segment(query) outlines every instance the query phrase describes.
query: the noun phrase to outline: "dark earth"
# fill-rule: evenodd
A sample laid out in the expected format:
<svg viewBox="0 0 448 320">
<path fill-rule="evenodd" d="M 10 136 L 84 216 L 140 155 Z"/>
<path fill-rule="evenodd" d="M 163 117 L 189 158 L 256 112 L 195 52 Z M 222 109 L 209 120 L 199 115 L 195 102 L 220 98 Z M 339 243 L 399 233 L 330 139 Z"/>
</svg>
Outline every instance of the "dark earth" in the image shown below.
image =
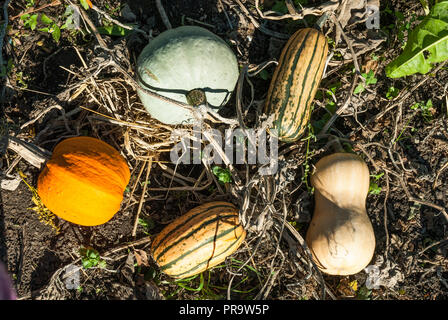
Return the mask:
<svg viewBox="0 0 448 320">
<path fill-rule="evenodd" d="M 210 188 L 197 191 L 147 191 L 140 209 L 139 202 L 143 192 L 146 171 L 139 177 L 142 163 L 125 150 L 121 129 L 110 123 L 100 126 L 86 120 L 89 111 L 82 110 L 69 116 L 69 125 L 78 128 L 78 134 L 99 137 L 121 150 L 131 164 L 132 176 L 121 210 L 106 224 L 95 227 L 82 227 L 54 217 L 59 232 L 39 219 L 39 215 L 33 210 L 32 191 L 23 181 L 15 191 L 0 190 L 0 256 L 12 278 L 19 299 L 225 299 L 232 274 L 250 256 L 252 261 L 232 281 L 231 298 L 254 299 L 260 291 L 266 292 L 265 299 L 303 300 L 321 298 L 321 286 L 314 278 L 306 279 L 286 242 L 281 242 L 284 264 L 271 264 L 276 236 L 270 231 L 263 235 L 257 253 L 251 257 L 259 237 L 249 231 L 245 245 L 223 264 L 192 279 L 177 282 L 160 272 L 149 254 L 150 238 L 176 217 L 201 203 L 216 200 L 238 201 L 229 191 L 229 186 L 211 184 Z M 375 231 L 376 249 L 371 265 L 383 258 L 377 265 L 386 272 L 383 285 L 373 289 L 366 287 L 367 275 L 364 271 L 352 276 L 322 276 L 327 288 L 325 299 L 411 300 L 444 300 L 448 298 L 448 222 L 441 211 L 448 208 L 448 192 L 444 185 L 448 178 L 448 122 L 447 66 L 430 73 L 395 79 L 386 78 L 384 67 L 400 53 L 409 31 L 424 13 L 419 1 L 381 1 L 379 38 L 383 40 L 379 45 L 357 56 L 362 72 L 373 69 L 377 82 L 366 86 L 366 90 L 352 96 L 349 108 L 331 126 L 330 132 L 344 139 L 344 146 L 363 156 L 370 168 L 372 189 L 367 198 L 366 209 Z M 1 135 L 18 136 L 51 151 L 62 138 L 74 134 L 65 131 L 62 121 L 52 121 L 62 114 L 55 109 L 24 129 L 20 127 L 51 104 L 58 103 L 68 112 L 75 110 L 76 102 L 89 96 L 83 92 L 78 100 L 69 102 L 66 96 L 56 96 L 81 79 L 75 74 L 84 66 L 75 49 L 89 66 L 99 54 L 94 34 L 63 30 L 57 43 L 49 33 L 28 28 L 20 17 L 27 10 L 51 4 L 34 13 L 45 14 L 62 26 L 68 1 L 17 0 L 8 5 L 9 25 L 3 49 L 3 59 L 10 62 L 2 98 Z M 185 24 L 202 25 L 226 40 L 234 51 L 241 65 L 254 66 L 277 59 L 286 40 L 261 32 L 241 9 L 237 1 L 173 1 L 162 1 L 173 28 Z M 309 134 L 292 146 L 280 146 L 290 159 L 297 159 L 295 178 L 282 192 L 287 196 L 287 219 L 304 238 L 314 207 L 307 165 L 314 163 L 325 153 L 326 138 L 314 138 Z M 349 97 L 354 67 L 353 60 L 344 58 L 351 52 L 342 39 L 337 45 L 329 47 L 335 52 L 316 98 L 311 120 L 316 131 L 327 113 L 325 106 L 332 98 L 326 91 L 333 88 L 338 107 Z M 95 6 L 123 23 L 129 22 L 120 13 L 127 2 L 136 19 L 132 22 L 140 29 L 155 36 L 167 29 L 153 1 L 107 1 L 92 1 Z M 80 268 L 80 285 L 70 291 L 52 277 L 70 264 L 81 266 L 81 247 L 94 248 L 106 263 L 105 267 Z M 124 56 L 132 74 L 138 55 L 148 40 L 136 31 L 124 36 L 101 35 L 109 49 L 125 47 L 130 56 Z M 240 1 L 255 19 L 270 30 L 290 35 L 297 29 L 315 23 L 315 16 L 308 16 L 303 20 L 263 20 L 257 13 L 252 0 Z M 245 119 L 252 125 L 256 109 L 265 97 L 275 65 L 269 65 L 264 73 L 251 77 L 255 103 Z M 171 180 L 158 165 L 153 164 L 148 185 L 155 188 L 169 187 Z M 36 187 L 39 170 L 21 159 L 11 173 L 22 172 L 31 186 Z M 2 147 L 1 169 L 5 173 L 17 157 L 17 154 Z M 180 174 L 198 180 L 202 167 L 182 165 L 177 169 Z M 346 25 L 344 31 L 358 37 L 369 37 L 364 24 Z M 92 9 L 85 11 L 97 28 L 107 21 Z M 235 118 L 235 99 L 233 98 L 222 115 Z M 251 100 L 251 87 L 245 82 L 242 101 L 247 105 Z M 102 81 L 118 76 L 112 68 L 96 76 Z M 260 1 L 265 11 L 285 1 Z M 277 273 L 268 290 L 264 287 L 272 270 Z M 132 233 L 137 211 L 141 220 L 133 237 Z M 316 6 L 324 2 L 308 0 L 306 6 Z M 169 155 L 160 152 L 159 160 L 169 160 Z M 131 92 L 131 102 L 139 103 L 135 92 Z M 390 96 L 390 87 L 397 89 L 398 95 Z M 334 31 L 326 35 L 334 41 Z M 282 207 L 277 196 L 276 208 Z M 323 30 L 330 30 L 328 21 Z"/>
</svg>

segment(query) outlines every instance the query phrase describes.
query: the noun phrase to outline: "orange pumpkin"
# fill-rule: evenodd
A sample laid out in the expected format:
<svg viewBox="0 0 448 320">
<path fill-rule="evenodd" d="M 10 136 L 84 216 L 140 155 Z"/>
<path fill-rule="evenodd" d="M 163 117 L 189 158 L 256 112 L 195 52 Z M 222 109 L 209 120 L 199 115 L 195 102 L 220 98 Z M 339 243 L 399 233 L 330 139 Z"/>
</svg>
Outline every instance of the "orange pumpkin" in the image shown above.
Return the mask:
<svg viewBox="0 0 448 320">
<path fill-rule="evenodd" d="M 120 208 L 124 190 L 129 182 L 130 172 L 126 160 L 120 155 L 118 151 L 108 144 L 95 138 L 87 137 L 76 137 L 63 140 L 55 147 L 52 156 L 39 176 L 37 190 L 43 204 L 53 213 L 64 220 L 84 226 L 93 226 L 105 223 L 111 219 Z"/>
</svg>

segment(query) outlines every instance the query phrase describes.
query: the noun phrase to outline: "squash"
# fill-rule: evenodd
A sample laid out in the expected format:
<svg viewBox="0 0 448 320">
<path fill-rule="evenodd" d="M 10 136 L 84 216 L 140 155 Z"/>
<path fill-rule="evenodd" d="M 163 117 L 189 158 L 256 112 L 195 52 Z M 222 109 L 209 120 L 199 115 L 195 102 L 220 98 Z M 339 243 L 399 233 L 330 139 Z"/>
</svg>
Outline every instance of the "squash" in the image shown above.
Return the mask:
<svg viewBox="0 0 448 320">
<path fill-rule="evenodd" d="M 283 49 L 277 66 L 273 75 L 265 102 L 264 112 L 268 115 L 274 114 L 274 120 L 273 125 L 269 130 L 270 134 L 276 136 L 280 141 L 287 142 L 292 142 L 297 141 L 307 127 L 310 118 L 311 110 L 311 106 L 323 74 L 328 52 L 328 44 L 325 36 L 319 30 L 312 28 L 306 28 L 296 31 L 288 41 Z"/>
<path fill-rule="evenodd" d="M 358 273 L 366 267 L 373 257 L 375 246 L 375 238 L 373 228 L 366 211 L 365 203 L 369 188 L 369 170 L 365 162 L 358 155 L 342 152 L 338 152 L 324 157 L 317 162 L 314 172 L 311 177 L 311 183 L 315 190 L 315 207 L 313 217 L 306 235 L 306 240 L 315 261 L 320 270 L 330 275 L 349 275 Z"/>
<path fill-rule="evenodd" d="M 93 226 L 105 223 L 111 219 L 120 208 L 124 190 L 129 182 L 130 172 L 127 163 L 120 153 L 107 143 L 92 137 L 74 137 L 63 140 L 55 148 L 51 157 L 38 177 L 37 190 L 39 196 L 44 205 L 57 216 L 67 221 L 84 226 Z"/>
<path fill-rule="evenodd" d="M 155 237 L 151 246 L 152 255 L 155 261 L 162 271 L 171 277 L 180 279 L 189 277 L 193 275 L 198 274 L 222 262 L 230 255 L 237 250 L 245 238 L 246 232 L 239 221 L 238 209 L 232 204 L 227 202 L 217 201 L 204 204 L 194 208 L 178 218 L 168 225 Z"/>
<path fill-rule="evenodd" d="M 228 45 L 220 37 L 201 27 L 193 26 L 184 26 L 164 31 L 150 42 L 143 50 L 139 56 L 137 64 L 138 83 L 145 88 L 161 95 L 183 103 L 191 103 L 187 98 L 188 93 L 194 89 L 203 91 L 210 108 L 216 111 L 228 101 L 235 87 L 239 74 L 238 64 L 235 55 Z M 163 123 L 172 125 L 179 124 L 191 124 L 194 119 L 192 112 L 182 107 L 159 99 L 150 95 L 140 88 L 136 91 L 141 101 L 152 117 Z"/>
</svg>

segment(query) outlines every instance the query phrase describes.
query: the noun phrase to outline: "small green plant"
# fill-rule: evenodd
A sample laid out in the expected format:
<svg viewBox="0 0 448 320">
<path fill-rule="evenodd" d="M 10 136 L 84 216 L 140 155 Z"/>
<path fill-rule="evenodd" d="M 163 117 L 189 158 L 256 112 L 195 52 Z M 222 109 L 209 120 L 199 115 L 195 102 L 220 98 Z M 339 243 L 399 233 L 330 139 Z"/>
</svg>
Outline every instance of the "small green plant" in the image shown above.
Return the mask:
<svg viewBox="0 0 448 320">
<path fill-rule="evenodd" d="M 396 98 L 398 95 L 400 90 L 392 86 L 391 86 L 386 93 L 386 98 L 390 100 Z"/>
<path fill-rule="evenodd" d="M 22 88 L 26 89 L 28 86 L 26 82 L 26 78 L 28 77 L 24 76 L 22 71 L 15 73 L 16 77 L 16 81 L 20 84 Z"/>
<path fill-rule="evenodd" d="M 149 231 L 154 227 L 154 222 L 152 219 L 148 218 L 144 219 L 145 218 L 139 218 L 138 220 L 138 224 L 143 227 L 143 232 L 147 235 L 149 235 Z"/>
<path fill-rule="evenodd" d="M 426 122 L 430 122 L 431 121 L 433 116 L 432 112 L 433 108 L 433 104 L 431 99 L 430 99 L 425 102 L 427 103 L 420 103 L 418 102 L 411 106 L 410 108 L 413 110 L 419 110 L 421 113 L 423 117 L 423 118 Z"/>
<path fill-rule="evenodd" d="M 33 32 L 38 26 L 42 26 L 36 30 L 41 32 L 45 32 L 50 34 L 55 42 L 58 43 L 60 39 L 61 35 L 61 30 L 66 29 L 71 30 L 75 30 L 80 29 L 76 18 L 75 17 L 75 9 L 70 5 L 66 7 L 66 10 L 62 16 L 64 22 L 60 27 L 58 22 L 44 14 L 32 14 L 32 15 L 28 13 L 21 15 L 20 19 L 23 21 L 25 27 L 31 29 Z M 28 2 L 31 3 L 34 5 L 34 2 Z"/>
<path fill-rule="evenodd" d="M 311 124 L 308 124 L 308 137 L 306 138 L 307 144 L 305 159 L 305 161 L 303 165 L 303 168 L 304 172 L 302 178 L 302 183 L 305 183 L 306 187 L 307 187 L 308 193 L 312 194 L 314 190 L 314 188 L 309 185 L 308 182 L 308 177 L 311 171 L 310 165 L 309 162 L 309 158 L 311 154 L 310 147 L 310 141 L 312 140 L 317 141 L 313 128 Z"/>
<path fill-rule="evenodd" d="M 176 290 L 164 293 L 165 299 L 175 299 L 181 290 L 188 291 L 197 295 L 194 299 L 203 300 L 209 300 L 213 299 L 220 300 L 225 299 L 227 294 L 227 286 L 216 282 L 216 273 L 226 269 L 226 264 L 220 264 L 200 274 L 192 276 L 188 278 L 171 281 L 160 281 L 159 284 L 174 284 L 178 286 Z M 260 283 L 257 279 L 262 275 L 255 268 L 249 265 L 245 265 L 239 272 L 243 274 L 240 281 L 233 284 L 230 290 L 235 294 L 239 294 L 246 300 L 254 299 L 253 298 L 252 292 L 256 292 L 256 290 L 260 288 Z M 231 267 L 239 270 L 244 263 L 238 259 L 230 258 Z"/>
<path fill-rule="evenodd" d="M 356 297 L 357 300 L 371 300 L 371 295 L 372 291 L 370 290 L 364 285 L 358 291 Z"/>
<path fill-rule="evenodd" d="M 30 28 L 33 32 L 37 27 L 39 21 L 44 27 L 38 29 L 38 31 L 50 33 L 55 41 L 55 42 L 59 42 L 59 40 L 61 35 L 61 31 L 57 24 L 50 18 L 44 14 L 40 15 L 36 14 L 31 15 L 29 14 L 25 14 L 20 17 L 23 22 L 24 22 L 24 26 Z"/>
<path fill-rule="evenodd" d="M 403 137 L 402 139 L 402 136 L 404 132 L 408 127 L 409 129 L 409 124 L 412 119 L 411 117 L 404 126 L 399 135 L 395 140 L 393 143 L 394 144 L 401 140 L 408 139 L 411 137 Z M 411 130 L 409 131 L 414 132 L 416 131 L 416 128 L 412 127 L 410 127 Z"/>
<path fill-rule="evenodd" d="M 333 97 L 336 93 L 337 89 L 341 88 L 341 82 L 337 82 L 330 85 L 328 90 L 325 93 L 324 101 L 325 105 L 325 109 L 328 111 L 319 120 L 312 122 L 313 132 L 319 133 L 331 117 L 336 111 L 337 107 L 336 103 L 334 101 Z M 323 95 L 320 90 L 316 95 L 316 99 L 321 99 Z"/>
<path fill-rule="evenodd" d="M 46 26 L 37 30 L 40 30 L 38 31 L 46 32 L 50 33 L 55 42 L 59 42 L 59 41 L 61 34 L 61 30 L 57 24 L 50 18 L 44 14 L 43 13 L 40 17 L 40 21 Z"/>
<path fill-rule="evenodd" d="M 26 0 L 26 8 L 29 8 L 34 6 L 35 4 L 34 0 Z"/>
<path fill-rule="evenodd" d="M 354 90 L 354 94 L 358 94 L 364 92 L 366 89 L 366 87 L 372 84 L 376 84 L 377 82 L 377 78 L 376 78 L 374 73 L 373 70 L 371 70 L 367 73 L 363 73 L 361 74 L 365 81 L 364 83 L 360 83 Z"/>
<path fill-rule="evenodd" d="M 230 170 L 222 168 L 218 166 L 214 166 L 212 169 L 213 174 L 217 177 L 220 182 L 224 184 L 227 183 L 231 183 L 232 181 Z"/>
<path fill-rule="evenodd" d="M 37 26 L 37 22 L 38 14 L 29 15 L 28 13 L 23 15 L 19 18 L 24 22 L 24 26 L 30 28 L 31 30 L 35 30 Z"/>
<path fill-rule="evenodd" d="M 94 267 L 106 268 L 106 261 L 102 259 L 101 259 L 100 255 L 98 251 L 91 247 L 81 247 L 79 251 L 83 268 L 88 269 Z"/>
<path fill-rule="evenodd" d="M 382 188 L 378 186 L 378 183 L 380 179 L 384 174 L 384 172 L 381 173 L 376 175 L 370 175 L 370 177 L 372 177 L 369 187 L 369 194 L 376 195 L 377 195 L 381 192 Z"/>
</svg>

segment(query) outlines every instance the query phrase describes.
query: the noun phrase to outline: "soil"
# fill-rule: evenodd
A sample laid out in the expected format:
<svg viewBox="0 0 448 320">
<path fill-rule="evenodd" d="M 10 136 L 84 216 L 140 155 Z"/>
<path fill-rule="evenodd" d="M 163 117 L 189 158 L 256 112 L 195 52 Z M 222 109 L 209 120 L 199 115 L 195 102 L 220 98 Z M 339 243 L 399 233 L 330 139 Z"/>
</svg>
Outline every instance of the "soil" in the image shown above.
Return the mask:
<svg viewBox="0 0 448 320">
<path fill-rule="evenodd" d="M 101 137 L 126 155 L 132 170 L 131 186 L 137 183 L 136 192 L 125 192 L 122 208 L 109 223 L 95 227 L 82 227 L 53 217 L 59 233 L 34 211 L 33 193 L 23 181 L 15 191 L 0 190 L 0 257 L 11 276 L 20 299 L 225 299 L 230 279 L 239 266 L 250 257 L 259 238 L 263 240 L 249 267 L 245 267 L 233 282 L 232 298 L 253 299 L 265 284 L 271 271 L 279 271 L 264 299 L 315 299 L 321 297 L 321 286 L 317 280 L 307 280 L 286 242 L 280 244 L 286 260 L 280 265 L 271 263 L 276 241 L 275 233 L 268 232 L 261 237 L 249 231 L 246 245 L 222 265 L 188 281 L 177 283 L 159 271 L 149 254 L 150 237 L 158 233 L 167 223 L 201 203 L 214 200 L 238 202 L 225 185 L 211 187 L 200 191 L 150 191 L 139 209 L 145 179 L 138 176 L 142 163 L 128 154 L 119 130 L 111 124 L 102 127 L 106 133 L 86 121 L 87 110 L 73 114 L 70 124 L 78 124 L 78 133 Z M 330 293 L 325 299 L 444 300 L 448 298 L 448 225 L 442 211 L 448 208 L 448 190 L 443 187 L 448 178 L 447 92 L 448 70 L 444 67 L 434 73 L 390 80 L 384 73 L 384 66 L 400 53 L 403 41 L 400 36 L 404 22 L 417 23 L 413 18 L 424 14 L 421 6 L 400 0 L 381 3 L 381 36 L 385 39 L 378 47 L 357 57 L 362 69 L 374 55 L 379 58 L 375 71 L 376 83 L 368 86 L 362 94 L 353 94 L 349 109 L 332 124 L 332 133 L 352 142 L 353 151 L 364 155 L 377 188 L 367 196 L 366 209 L 375 231 L 376 249 L 371 265 L 378 261 L 389 283 L 374 289 L 366 288 L 367 272 L 345 277 L 324 275 L 323 279 Z M 59 103 L 68 113 L 77 107 L 59 94 L 80 79 L 76 73 L 84 66 L 77 51 L 88 64 L 99 56 L 96 39 L 92 34 L 63 30 L 57 44 L 49 33 L 28 29 L 19 17 L 10 21 L 3 52 L 4 60 L 12 63 L 3 95 L 1 128 L 2 134 L 17 135 L 32 142 L 41 133 L 40 146 L 51 151 L 58 141 L 70 134 L 53 120 L 62 115 L 56 108 L 22 131 L 21 126 L 52 104 Z M 164 8 L 173 27 L 188 24 L 204 26 L 226 40 L 234 51 L 240 64 L 254 66 L 270 60 L 277 60 L 286 41 L 261 32 L 241 10 L 236 1 L 202 1 L 164 1 Z M 304 238 L 314 207 L 313 196 L 308 187 L 307 164 L 316 162 L 325 152 L 326 140 L 309 138 L 297 141 L 286 155 L 297 164 L 292 173 L 296 176 L 284 191 L 287 196 L 288 220 Z M 334 93 L 339 107 L 350 93 L 354 64 L 335 55 L 332 60 L 344 63 L 330 65 L 320 87 L 311 120 L 314 125 L 326 115 L 325 105 L 328 101 L 325 90 L 339 84 Z M 120 21 L 127 22 L 118 14 L 127 2 L 135 17 L 134 23 L 142 30 L 155 36 L 166 29 L 154 1 L 114 1 L 94 1 L 96 6 Z M 54 276 L 70 263 L 81 266 L 79 250 L 84 247 L 98 250 L 107 267 L 80 268 L 81 283 L 73 290 L 62 289 Z M 135 66 L 136 58 L 148 40 L 134 33 L 125 37 L 102 35 L 110 49 L 126 47 L 130 65 Z M 258 17 L 251 0 L 241 1 L 254 17 L 272 31 L 290 34 L 305 24 L 312 25 L 314 17 L 307 16 L 305 20 L 264 20 Z M 272 64 L 266 68 L 267 79 L 257 75 L 250 78 L 255 102 L 246 119 L 249 125 L 254 122 L 256 107 L 263 103 L 274 67 Z M 148 186 L 168 187 L 172 182 L 159 165 L 153 164 Z M 23 172 L 28 183 L 35 188 L 39 170 L 21 160 L 13 170 Z M 48 6 L 37 12 L 52 18 L 61 25 L 67 3 Z M 8 12 L 11 18 L 24 13 L 30 0 L 9 3 Z M 203 167 L 184 165 L 177 169 L 184 176 L 198 179 Z M 1 167 L 5 173 L 17 156 L 13 151 L 2 152 Z M 345 31 L 367 37 L 367 30 L 356 24 Z M 251 86 L 245 83 L 242 101 L 247 105 L 251 100 Z M 87 13 L 98 27 L 104 21 L 90 8 Z M 334 52 L 344 54 L 350 51 L 342 39 Z M 389 99 L 385 95 L 392 86 L 400 91 L 400 96 Z M 236 117 L 234 101 L 221 114 Z M 136 236 L 132 235 L 137 212 L 144 223 L 138 224 Z M 374 118 L 396 101 L 400 102 L 378 119 Z M 424 105 L 430 100 L 433 105 L 425 111 L 414 104 Z M 34 1 L 34 10 L 51 1 Z M 97 77 L 104 79 L 117 75 L 110 71 Z M 202 290 L 192 290 L 201 284 L 201 276 L 206 284 Z M 404 13 L 403 23 L 392 12 Z M 261 1 L 268 9 L 275 1 Z M 170 159 L 166 153 L 160 155 L 160 160 Z M 308 7 L 320 1 L 308 1 Z M 138 100 L 133 93 L 130 102 Z"/>
</svg>

